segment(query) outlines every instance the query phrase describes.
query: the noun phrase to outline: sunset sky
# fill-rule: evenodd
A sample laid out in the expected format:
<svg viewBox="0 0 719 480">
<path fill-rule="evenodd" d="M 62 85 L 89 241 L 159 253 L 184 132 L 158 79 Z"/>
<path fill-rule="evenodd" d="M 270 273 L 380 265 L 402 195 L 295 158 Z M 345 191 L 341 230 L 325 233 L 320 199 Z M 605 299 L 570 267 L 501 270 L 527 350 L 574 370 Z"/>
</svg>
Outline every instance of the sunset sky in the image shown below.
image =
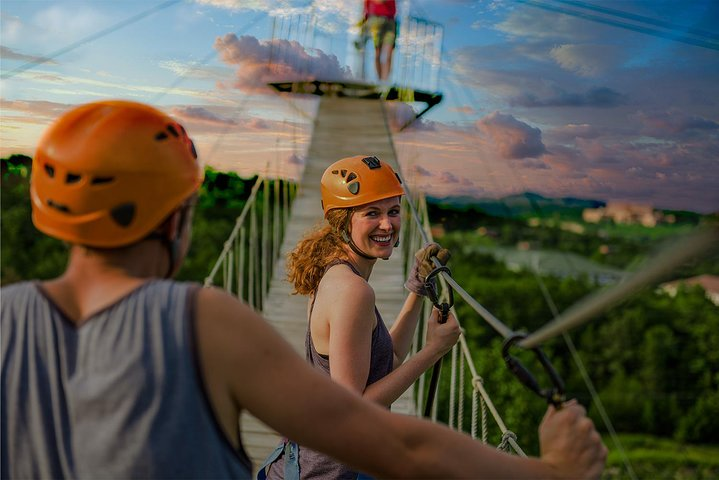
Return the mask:
<svg viewBox="0 0 719 480">
<path fill-rule="evenodd" d="M 408 14 L 443 26 L 442 66 L 419 78 L 410 78 L 402 65 L 403 53 L 428 53 L 400 36 L 393 80 L 443 92 L 445 100 L 412 127 L 394 135 L 404 174 L 420 189 L 435 195 L 492 197 L 530 190 L 546 195 L 650 203 L 656 207 L 708 212 L 719 212 L 719 4 L 714 0 L 576 1 L 572 0 L 399 0 L 400 18 L 406 26 Z M 154 104 L 176 117 L 189 130 L 205 163 L 245 175 L 259 173 L 297 177 L 301 172 L 317 104 L 316 98 L 278 96 L 265 86 L 267 82 L 302 78 L 345 79 L 358 77 L 357 58 L 353 47 L 362 0 L 176 0 L 164 1 L 114 0 L 82 1 L 2 0 L 0 27 L 0 155 L 31 154 L 42 131 L 54 118 L 73 105 L 103 98 L 125 98 Z M 303 30 L 303 19 L 313 18 L 313 30 Z M 392 108 L 395 117 L 407 114 L 402 108 Z"/>
</svg>

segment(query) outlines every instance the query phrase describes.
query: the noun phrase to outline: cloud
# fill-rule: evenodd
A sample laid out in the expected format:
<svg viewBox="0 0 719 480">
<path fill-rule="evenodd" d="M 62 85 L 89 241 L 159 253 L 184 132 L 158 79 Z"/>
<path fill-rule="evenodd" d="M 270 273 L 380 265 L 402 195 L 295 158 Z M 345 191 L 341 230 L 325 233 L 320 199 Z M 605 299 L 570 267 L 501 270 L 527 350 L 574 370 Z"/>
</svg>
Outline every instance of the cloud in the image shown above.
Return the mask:
<svg viewBox="0 0 719 480">
<path fill-rule="evenodd" d="M 602 131 L 596 127 L 589 124 L 567 124 L 553 129 L 547 132 L 547 136 L 550 136 L 554 139 L 560 141 L 572 141 L 577 138 L 596 138 L 602 135 Z"/>
<path fill-rule="evenodd" d="M 24 62 L 43 63 L 57 65 L 57 62 L 54 61 L 45 57 L 25 54 L 17 52 L 16 51 L 4 46 L 0 46 L 0 59 L 5 60 L 16 60 Z"/>
<path fill-rule="evenodd" d="M 550 56 L 564 69 L 575 73 L 583 77 L 596 77 L 606 72 L 619 63 L 623 50 L 616 45 L 570 44 L 565 44 L 550 49 Z"/>
<path fill-rule="evenodd" d="M 445 184 L 455 184 L 460 183 L 460 181 L 453 173 L 446 171 L 445 171 L 441 173 L 439 177 L 439 181 Z"/>
<path fill-rule="evenodd" d="M 511 115 L 495 112 L 477 121 L 477 128 L 491 139 L 500 157 L 506 159 L 520 159 L 530 157 L 535 158 L 547 153 L 546 148 L 542 141 L 541 130 L 518 120 Z"/>
<path fill-rule="evenodd" d="M 10 116 L 10 112 L 20 113 L 20 116 L 14 116 L 15 119 L 24 119 L 25 123 L 44 124 L 58 116 L 69 109 L 73 105 L 62 103 L 43 101 L 34 101 L 14 100 L 0 99 L 0 109 L 3 113 L 3 119 L 6 120 Z"/>
<path fill-rule="evenodd" d="M 430 131 L 436 130 L 434 122 L 428 120 L 424 117 L 416 118 L 417 113 L 411 105 L 401 102 L 389 102 L 387 105 L 389 108 L 390 115 L 388 117 L 391 127 L 396 130 L 400 128 L 408 128 L 413 130 Z"/>
<path fill-rule="evenodd" d="M 510 105 L 514 106 L 529 107 L 586 107 L 609 108 L 627 104 L 629 102 L 626 96 L 607 87 L 595 87 L 588 90 L 584 93 L 572 93 L 564 91 L 557 92 L 554 96 L 539 98 L 534 93 L 525 93 L 519 96 L 510 99 Z"/>
<path fill-rule="evenodd" d="M 429 177 L 433 176 L 433 173 L 428 170 L 420 165 L 416 164 L 412 166 L 412 173 L 416 174 L 417 176 L 424 177 Z"/>
<path fill-rule="evenodd" d="M 446 110 L 453 112 L 456 112 L 462 114 L 472 115 L 472 114 L 476 113 L 476 111 L 473 107 L 466 105 L 462 105 L 464 106 L 450 107 Z"/>
<path fill-rule="evenodd" d="M 238 123 L 234 120 L 221 117 L 202 107 L 192 106 L 185 107 L 174 107 L 171 112 L 173 116 L 189 120 L 216 125 L 235 125 Z"/>
<path fill-rule="evenodd" d="M 550 39 L 563 39 L 576 41 L 580 39 L 584 40 L 589 39 L 590 35 L 586 28 L 581 28 L 587 24 L 569 16 L 546 12 L 532 8 L 518 8 L 508 15 L 506 19 L 496 25 L 497 30 L 518 37 L 528 37 L 535 40 Z"/>
<path fill-rule="evenodd" d="M 266 12 L 276 17 L 292 16 L 296 18 L 303 14 L 309 19 L 311 14 L 314 28 L 331 33 L 336 33 L 348 28 L 348 24 L 354 24 L 361 15 L 361 2 L 356 0 L 324 0 L 317 2 L 309 2 L 300 0 L 194 0 L 199 4 L 228 10 L 236 12 L 249 11 Z"/>
<path fill-rule="evenodd" d="M 246 92 L 266 92 L 266 84 L 274 81 L 321 80 L 340 80 L 349 76 L 349 69 L 340 65 L 336 56 L 328 55 L 316 49 L 310 54 L 299 42 L 283 40 L 259 41 L 256 37 L 244 35 L 239 38 L 231 33 L 216 39 L 214 46 L 223 62 L 237 67 L 234 87 Z"/>
<path fill-rule="evenodd" d="M 305 163 L 305 158 L 294 153 L 291 153 L 287 159 L 287 162 L 292 165 L 304 165 Z"/>
<path fill-rule="evenodd" d="M 688 114 L 677 110 L 672 110 L 664 112 L 657 112 L 649 113 L 639 112 L 635 116 L 643 126 L 642 133 L 657 137 L 661 137 L 701 131 L 706 132 L 719 130 L 719 123 L 715 121 L 701 117 L 702 116 Z"/>
</svg>

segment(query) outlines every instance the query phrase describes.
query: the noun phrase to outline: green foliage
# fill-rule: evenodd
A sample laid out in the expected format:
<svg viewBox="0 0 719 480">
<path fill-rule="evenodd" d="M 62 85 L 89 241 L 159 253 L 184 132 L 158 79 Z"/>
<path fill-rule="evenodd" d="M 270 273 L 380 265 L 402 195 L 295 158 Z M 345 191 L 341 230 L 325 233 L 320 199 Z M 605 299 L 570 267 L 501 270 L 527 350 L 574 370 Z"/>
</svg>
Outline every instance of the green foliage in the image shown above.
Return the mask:
<svg viewBox="0 0 719 480">
<path fill-rule="evenodd" d="M 631 453 L 639 478 L 711 478 L 717 476 L 717 465 L 707 461 L 707 456 L 686 454 L 691 448 L 687 442 L 717 444 L 719 438 L 719 309 L 708 300 L 700 287 L 683 288 L 673 297 L 659 290 L 646 289 L 570 334 L 616 430 L 645 435 L 647 439 L 674 438 L 683 447 L 652 453 L 651 448 L 639 447 Z M 552 237 L 570 251 L 582 251 L 581 243 L 591 241 L 588 237 L 567 232 L 550 231 L 553 227 L 526 229 L 519 224 L 520 234 L 510 231 L 516 223 L 495 229 L 496 237 L 467 231 L 448 233 L 438 240 L 454 253 L 450 265 L 454 277 L 463 288 L 511 329 L 533 331 L 553 319 L 534 273 L 526 270 L 510 271 L 491 254 L 478 252 L 474 245 L 489 246 L 527 240 L 522 233 L 531 232 L 530 245 L 544 248 Z M 501 338 L 464 300 L 457 297 L 455 307 L 479 373 L 484 378 L 484 385 L 508 428 L 517 434 L 520 445 L 529 453 L 537 453 L 536 431 L 546 406 L 542 400 L 519 383 L 508 371 L 501 357 Z M 608 444 L 609 437 L 579 371 L 562 339 L 558 337 L 542 347 L 565 381 L 568 394 L 583 403 Z M 560 313 L 599 287 L 586 278 L 541 276 Z M 602 239 L 613 250 L 616 244 L 629 246 L 624 250 L 642 257 L 653 244 L 645 240 L 618 237 Z M 548 386 L 546 376 L 531 356 L 523 356 L 520 348 L 515 353 L 543 386 Z M 448 372 L 445 371 L 440 398 L 440 418 L 446 421 L 449 413 L 443 403 L 449 394 Z M 626 472 L 613 456 L 606 478 L 627 478 Z M 469 431 L 470 387 L 466 379 L 464 431 Z M 490 417 L 489 442 L 497 445 L 500 439 L 498 429 Z M 701 274 L 704 268 L 699 261 L 695 266 Z M 632 262 L 634 257 L 627 255 L 627 262 Z"/>
<path fill-rule="evenodd" d="M 621 445 L 621 450 L 609 438 L 604 442 L 610 450 L 607 461 L 607 467 L 602 477 L 606 480 L 622 479 L 629 478 L 625 465 L 625 458 L 630 464 L 637 478 L 644 479 L 657 479 L 690 480 L 698 479 L 707 480 L 719 477 L 719 447 L 715 445 L 691 445 L 667 439 L 637 434 L 622 434 L 617 437 Z"/>
<path fill-rule="evenodd" d="M 67 245 L 41 233 L 32 225 L 29 192 L 31 159 L 21 154 L 2 159 L 1 210 L 1 227 L 2 249 L 0 253 L 2 265 L 0 284 L 4 285 L 30 279 L 48 279 L 60 275 L 66 266 L 68 251 Z M 237 174 L 219 172 L 207 166 L 205 180 L 199 192 L 198 203 L 194 216 L 192 233 L 193 239 L 190 251 L 177 277 L 181 280 L 203 281 L 218 257 L 257 178 L 242 179 Z M 261 192 L 259 198 L 261 204 L 262 196 Z"/>
</svg>

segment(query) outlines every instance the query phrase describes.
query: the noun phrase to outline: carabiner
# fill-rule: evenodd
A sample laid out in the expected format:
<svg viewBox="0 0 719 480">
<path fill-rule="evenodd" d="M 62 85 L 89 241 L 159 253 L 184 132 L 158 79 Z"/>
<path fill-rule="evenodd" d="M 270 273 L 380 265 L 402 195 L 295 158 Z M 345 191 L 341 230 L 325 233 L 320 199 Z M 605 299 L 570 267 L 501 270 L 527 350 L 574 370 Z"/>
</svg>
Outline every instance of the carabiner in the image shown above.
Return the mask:
<svg viewBox="0 0 719 480">
<path fill-rule="evenodd" d="M 547 357 L 539 347 L 530 349 L 538 359 L 548 376 L 552 384 L 551 388 L 542 389 L 536 379 L 528 369 L 515 357 L 509 354 L 509 349 L 519 340 L 526 338 L 526 334 L 516 333 L 505 340 L 502 349 L 502 355 L 506 364 L 509 369 L 518 379 L 521 383 L 557 408 L 561 408 L 562 403 L 565 401 L 565 386 L 563 381 Z"/>
<path fill-rule="evenodd" d="M 446 266 L 439 266 L 430 272 L 425 279 L 425 287 L 428 297 L 435 307 L 439 310 L 441 315 L 438 323 L 445 323 L 448 318 L 450 310 L 454 303 L 453 292 L 453 288 L 448 288 L 448 302 L 439 303 L 439 297 L 435 282 L 432 282 L 433 277 L 437 276 L 440 272 L 444 272 L 451 276 L 451 270 Z"/>
</svg>

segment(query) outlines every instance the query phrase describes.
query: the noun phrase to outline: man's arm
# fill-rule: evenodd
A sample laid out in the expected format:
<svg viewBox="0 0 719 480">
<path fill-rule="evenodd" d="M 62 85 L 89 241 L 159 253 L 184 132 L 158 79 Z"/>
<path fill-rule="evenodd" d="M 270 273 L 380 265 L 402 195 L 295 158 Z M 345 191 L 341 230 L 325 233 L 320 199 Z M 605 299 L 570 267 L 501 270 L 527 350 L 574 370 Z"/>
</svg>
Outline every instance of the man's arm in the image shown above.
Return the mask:
<svg viewBox="0 0 719 480">
<path fill-rule="evenodd" d="M 549 460 L 525 459 L 498 452 L 448 428 L 411 417 L 393 414 L 338 385 L 314 370 L 255 312 L 224 292 L 204 288 L 198 296 L 197 329 L 200 360 L 213 406 L 232 403 L 238 411 L 244 408 L 279 432 L 308 447 L 328 454 L 349 465 L 379 477 L 402 478 L 562 478 L 599 476 L 606 452 L 591 424 L 577 405 L 549 414 L 544 422 L 543 453 Z M 558 450 L 557 445 L 571 447 L 569 454 Z"/>
</svg>

